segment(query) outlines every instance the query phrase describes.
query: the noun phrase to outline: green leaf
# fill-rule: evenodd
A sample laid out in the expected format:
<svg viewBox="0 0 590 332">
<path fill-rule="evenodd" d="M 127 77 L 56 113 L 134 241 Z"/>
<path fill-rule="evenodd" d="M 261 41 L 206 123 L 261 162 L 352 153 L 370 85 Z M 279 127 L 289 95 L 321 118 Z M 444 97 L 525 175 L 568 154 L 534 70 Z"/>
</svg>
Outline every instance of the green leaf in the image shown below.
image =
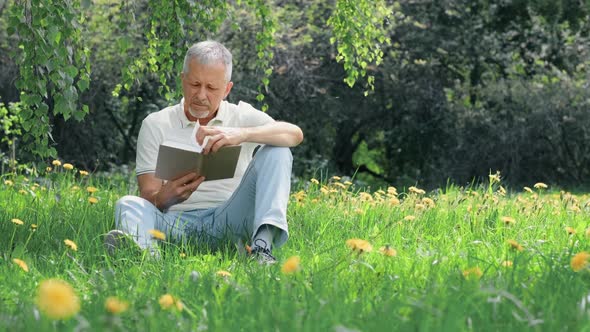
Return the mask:
<svg viewBox="0 0 590 332">
<path fill-rule="evenodd" d="M 66 113 L 67 111 L 67 103 L 65 99 L 62 94 L 56 94 L 58 95 L 54 95 L 54 106 L 53 113 L 57 115 L 58 114 L 63 114 L 65 110 Z"/>
<path fill-rule="evenodd" d="M 89 86 L 89 81 L 87 79 L 83 78 L 82 78 L 77 82 L 78 90 L 79 88 L 80 92 L 83 92 L 87 90 Z"/>
</svg>

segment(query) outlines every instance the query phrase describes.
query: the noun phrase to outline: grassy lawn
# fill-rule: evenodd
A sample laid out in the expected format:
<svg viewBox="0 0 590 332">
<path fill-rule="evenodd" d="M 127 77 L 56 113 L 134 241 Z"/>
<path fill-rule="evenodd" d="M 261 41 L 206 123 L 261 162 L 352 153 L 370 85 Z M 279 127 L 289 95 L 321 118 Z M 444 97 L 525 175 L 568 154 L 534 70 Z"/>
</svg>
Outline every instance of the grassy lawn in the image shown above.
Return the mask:
<svg viewBox="0 0 590 332">
<path fill-rule="evenodd" d="M 289 210 L 290 241 L 275 253 L 280 262 L 267 268 L 240 256 L 230 245 L 215 253 L 163 241 L 161 259 L 130 253 L 107 257 L 103 245 L 103 235 L 114 226 L 113 210 L 117 198 L 136 191 L 133 179 L 122 177 L 104 178 L 63 168 L 66 164 L 42 171 L 40 177 L 6 174 L 0 180 L 0 331 L 206 331 L 423 331 L 494 331 L 517 330 L 561 331 L 590 330 L 590 274 L 588 268 L 590 245 L 590 196 L 557 191 L 539 184 L 506 192 L 498 177 L 490 176 L 491 183 L 471 188 L 450 187 L 427 193 L 413 187 L 403 191 L 390 187 L 374 193 L 358 191 L 351 183 L 334 178 L 321 182 L 312 179 L 294 188 Z"/>
</svg>

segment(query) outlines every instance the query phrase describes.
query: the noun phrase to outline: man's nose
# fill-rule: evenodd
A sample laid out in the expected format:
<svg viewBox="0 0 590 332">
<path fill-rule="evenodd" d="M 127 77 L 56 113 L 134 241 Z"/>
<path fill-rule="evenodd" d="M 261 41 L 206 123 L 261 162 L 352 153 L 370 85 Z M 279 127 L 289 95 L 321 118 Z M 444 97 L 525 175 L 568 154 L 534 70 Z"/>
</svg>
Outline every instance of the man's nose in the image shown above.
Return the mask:
<svg viewBox="0 0 590 332">
<path fill-rule="evenodd" d="M 206 98 L 206 88 L 202 86 L 196 88 L 196 94 L 200 101 Z"/>
</svg>

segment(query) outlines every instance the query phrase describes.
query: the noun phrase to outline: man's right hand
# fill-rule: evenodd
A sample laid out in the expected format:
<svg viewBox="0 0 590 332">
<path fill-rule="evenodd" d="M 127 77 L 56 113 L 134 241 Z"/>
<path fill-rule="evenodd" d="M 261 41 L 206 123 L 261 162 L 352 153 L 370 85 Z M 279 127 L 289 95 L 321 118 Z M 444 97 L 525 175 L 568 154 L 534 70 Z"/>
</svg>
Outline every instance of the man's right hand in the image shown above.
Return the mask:
<svg viewBox="0 0 590 332">
<path fill-rule="evenodd" d="M 162 211 L 167 210 L 170 206 L 186 201 L 205 179 L 203 176 L 198 176 L 193 172 L 174 180 L 165 182 L 156 178 L 153 173 L 151 174 L 145 174 L 138 176 L 138 181 L 141 197 L 149 201 Z"/>
</svg>

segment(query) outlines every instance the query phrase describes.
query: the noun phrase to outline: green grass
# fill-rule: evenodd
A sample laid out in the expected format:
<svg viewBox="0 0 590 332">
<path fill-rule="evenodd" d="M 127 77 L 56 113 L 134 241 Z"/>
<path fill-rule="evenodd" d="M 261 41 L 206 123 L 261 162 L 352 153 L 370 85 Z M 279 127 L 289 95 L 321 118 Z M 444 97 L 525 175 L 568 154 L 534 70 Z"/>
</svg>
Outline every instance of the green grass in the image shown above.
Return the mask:
<svg viewBox="0 0 590 332">
<path fill-rule="evenodd" d="M 36 178 L 4 174 L 0 184 L 0 329 L 10 331 L 59 331 L 76 329 L 98 331 L 197 331 L 203 330 L 226 331 L 434 331 L 499 331 L 512 330 L 571 331 L 590 330 L 590 305 L 583 301 L 590 293 L 590 272 L 586 269 L 575 273 L 569 264 L 574 254 L 590 250 L 586 231 L 590 226 L 590 196 L 537 189 L 501 194 L 498 183 L 466 189 L 451 186 L 431 193 L 363 193 L 334 179 L 319 184 L 308 182 L 294 190 L 289 208 L 290 241 L 275 253 L 280 263 L 270 267 L 264 267 L 240 257 L 230 245 L 214 253 L 170 243 L 163 243 L 161 260 L 130 254 L 107 257 L 103 248 L 103 234 L 114 227 L 113 210 L 117 198 L 135 191 L 134 182 L 124 177 L 106 179 L 93 175 L 85 176 L 61 169 Z M 39 283 L 49 278 L 59 278 L 72 285 L 80 299 L 81 310 L 69 320 L 52 320 L 39 310 L 36 300 Z M 112 295 L 131 304 L 125 312 L 115 316 L 105 310 L 105 300 Z M 184 310 L 164 310 L 158 302 L 163 294 L 170 294 L 184 303 Z M 300 271 L 289 275 L 281 273 L 282 262 L 295 254 L 301 258 Z M 345 243 L 352 238 L 364 239 L 373 245 L 373 251 L 362 253 L 353 251 Z M 378 250 L 387 244 L 397 251 L 395 257 L 383 255 Z M 29 269 L 27 273 L 13 262 L 14 257 L 25 261 Z M 65 245 L 64 239 L 74 240 L 79 250 L 74 251 Z M 507 240 L 514 240 L 524 247 L 522 251 L 512 249 Z M 216 273 L 221 270 L 231 272 L 231 277 L 220 277 Z M 482 272 L 466 277 L 463 272 L 469 269 Z M 515 224 L 505 224 L 503 216 L 513 217 Z M 89 196 L 98 197 L 98 204 L 88 203 Z M 89 185 L 99 189 L 93 194 L 86 192 Z M 24 225 L 13 224 L 12 218 L 23 220 Z M 501 266 L 503 261 L 512 261 L 512 267 Z M 572 227 L 577 233 L 569 234 L 565 227 Z"/>
</svg>

